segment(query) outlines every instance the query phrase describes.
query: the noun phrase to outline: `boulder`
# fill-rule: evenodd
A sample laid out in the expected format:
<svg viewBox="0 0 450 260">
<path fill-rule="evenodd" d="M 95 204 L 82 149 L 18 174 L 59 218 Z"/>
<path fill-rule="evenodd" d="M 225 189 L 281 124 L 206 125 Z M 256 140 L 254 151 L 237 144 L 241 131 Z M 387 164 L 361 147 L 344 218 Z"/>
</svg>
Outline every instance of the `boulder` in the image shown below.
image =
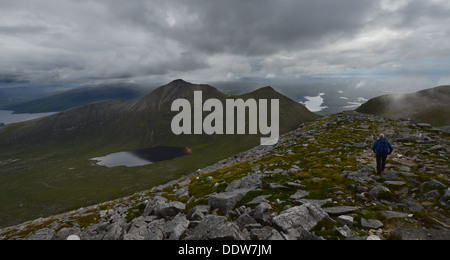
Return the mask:
<svg viewBox="0 0 450 260">
<path fill-rule="evenodd" d="M 296 228 L 292 228 L 288 230 L 281 233 L 283 239 L 288 240 L 320 240 L 320 239 L 312 234 L 308 231 L 300 227 Z"/>
<path fill-rule="evenodd" d="M 191 240 L 242 240 L 243 238 L 239 230 L 239 227 L 234 223 L 227 221 L 226 217 L 222 216 L 212 215 L 207 215 L 192 231 L 186 239 Z"/>
<path fill-rule="evenodd" d="M 123 230 L 119 222 L 115 222 L 109 226 L 107 230 L 107 232 L 102 239 L 103 240 L 119 240 L 123 239 Z"/>
<path fill-rule="evenodd" d="M 401 201 L 407 204 L 408 208 L 411 212 L 423 212 L 425 210 L 423 206 L 418 202 L 417 202 L 411 198 L 408 198 Z"/>
<path fill-rule="evenodd" d="M 259 196 L 252 200 L 252 201 L 246 204 L 250 205 L 259 204 L 262 202 L 268 202 L 267 198 L 271 197 L 273 195 L 263 195 Z"/>
<path fill-rule="evenodd" d="M 327 214 L 332 215 L 342 215 L 350 213 L 352 213 L 357 210 L 358 210 L 358 207 L 346 206 L 335 206 L 337 207 L 333 207 L 323 208 L 323 209 Z"/>
<path fill-rule="evenodd" d="M 253 190 L 262 188 L 262 175 L 258 174 L 251 174 L 239 180 L 234 181 L 230 184 L 228 186 L 225 191 L 227 192 L 244 189 Z"/>
<path fill-rule="evenodd" d="M 290 229 L 295 229 L 300 227 L 308 231 L 312 230 L 316 226 L 319 221 L 328 216 L 328 214 L 318 206 L 314 204 L 307 203 L 300 206 L 293 207 L 286 210 L 282 212 L 277 216 L 273 217 L 273 224 L 277 226 L 281 229 L 286 232 Z"/>
<path fill-rule="evenodd" d="M 354 218 L 352 216 L 346 215 L 342 215 L 338 217 L 338 222 L 349 227 L 352 227 L 353 226 Z"/>
<path fill-rule="evenodd" d="M 125 234 L 124 235 L 124 240 L 144 240 L 144 239 L 148 234 L 147 224 L 144 219 L 144 217 L 140 216 L 142 217 L 135 218 L 130 224 L 130 226 L 127 233 Z"/>
<path fill-rule="evenodd" d="M 103 223 L 94 223 L 96 224 L 92 224 L 83 230 L 81 235 L 81 239 L 84 240 L 102 240 L 107 231 L 107 230 L 110 225 L 111 224 Z"/>
<path fill-rule="evenodd" d="M 401 212 L 389 211 L 382 211 L 381 213 L 387 218 L 385 219 L 398 218 L 405 218 L 412 217 L 412 214 L 405 213 Z"/>
<path fill-rule="evenodd" d="M 424 199 L 437 200 L 438 200 L 440 195 L 438 191 L 437 190 L 433 190 L 431 191 L 430 191 L 421 195 L 420 194 L 420 198 Z"/>
<path fill-rule="evenodd" d="M 358 182 L 363 184 L 367 184 L 372 180 L 368 177 L 373 173 L 374 173 L 374 169 L 372 167 L 364 165 L 360 165 L 362 166 L 358 166 L 358 170 L 353 172 L 349 172 L 347 175 L 347 178 Z"/>
<path fill-rule="evenodd" d="M 55 234 L 55 230 L 50 228 L 46 228 L 39 230 L 27 236 L 26 240 L 51 240 Z"/>
<path fill-rule="evenodd" d="M 391 193 L 391 191 L 387 188 L 380 184 L 377 185 L 368 192 L 368 195 L 374 199 L 384 199 L 390 197 Z"/>
<path fill-rule="evenodd" d="M 402 181 L 384 181 L 383 185 L 384 184 L 388 186 L 404 186 L 406 183 Z"/>
<path fill-rule="evenodd" d="M 165 239 L 166 235 L 165 230 L 165 226 L 166 224 L 165 219 L 159 219 L 152 222 L 147 225 L 147 234 L 144 239 L 147 240 L 161 240 Z"/>
<path fill-rule="evenodd" d="M 199 221 L 203 219 L 205 215 L 209 213 L 210 209 L 210 206 L 208 205 L 198 205 L 191 209 L 191 210 L 186 216 L 188 220 L 193 221 Z"/>
<path fill-rule="evenodd" d="M 219 209 L 225 214 L 229 211 L 233 209 L 236 205 L 249 191 L 248 189 L 240 189 L 238 190 L 234 190 L 232 191 L 215 194 L 210 195 L 208 203 L 209 206 L 214 209 Z"/>
<path fill-rule="evenodd" d="M 269 212 L 272 208 L 271 205 L 266 202 L 261 202 L 255 209 L 252 214 L 254 219 L 259 223 L 264 224 L 270 224 L 271 217 Z"/>
<path fill-rule="evenodd" d="M 302 199 L 304 197 L 308 196 L 309 194 L 309 192 L 308 191 L 298 190 L 297 192 L 289 197 L 290 200 L 296 201 Z"/>
<path fill-rule="evenodd" d="M 186 206 L 185 204 L 177 201 L 175 202 L 160 200 L 156 202 L 156 204 L 153 209 L 153 215 L 155 215 L 161 218 L 168 218 L 176 216 L 179 213 L 184 213 Z"/>
<path fill-rule="evenodd" d="M 361 222 L 362 227 L 373 229 L 377 229 L 383 227 L 383 223 L 381 221 L 372 219 L 367 220 L 363 218 L 362 217 Z"/>
<path fill-rule="evenodd" d="M 235 222 L 239 227 L 239 228 L 243 229 L 247 227 L 248 225 L 252 225 L 257 224 L 257 221 L 251 216 L 247 214 L 244 214 L 240 216 L 239 217 Z"/>
<path fill-rule="evenodd" d="M 442 198 L 441 199 L 442 201 L 446 201 L 450 200 L 450 189 L 449 187 L 446 191 L 445 189 L 445 192 Z"/>
<path fill-rule="evenodd" d="M 189 220 L 183 215 L 180 214 L 173 218 L 173 220 L 166 223 L 163 228 L 164 233 L 165 237 L 169 240 L 179 240 L 180 238 L 189 226 Z"/>
<path fill-rule="evenodd" d="M 275 183 L 267 183 L 267 187 L 272 190 L 278 189 L 282 189 L 286 188 L 285 186 Z"/>
<path fill-rule="evenodd" d="M 346 238 L 352 236 L 354 236 L 354 234 L 350 228 L 346 225 L 342 226 L 344 227 L 334 227 L 334 231 L 335 229 L 338 233 Z"/>
<path fill-rule="evenodd" d="M 274 229 L 272 227 L 266 226 L 262 228 L 260 228 L 252 229 L 250 232 L 250 238 L 253 240 L 267 240 L 271 235 L 272 237 L 272 231 L 274 231 Z"/>
<path fill-rule="evenodd" d="M 429 181 L 424 183 L 424 187 L 426 187 L 432 189 L 444 189 L 447 187 L 444 184 L 436 180 L 432 179 Z"/>
</svg>

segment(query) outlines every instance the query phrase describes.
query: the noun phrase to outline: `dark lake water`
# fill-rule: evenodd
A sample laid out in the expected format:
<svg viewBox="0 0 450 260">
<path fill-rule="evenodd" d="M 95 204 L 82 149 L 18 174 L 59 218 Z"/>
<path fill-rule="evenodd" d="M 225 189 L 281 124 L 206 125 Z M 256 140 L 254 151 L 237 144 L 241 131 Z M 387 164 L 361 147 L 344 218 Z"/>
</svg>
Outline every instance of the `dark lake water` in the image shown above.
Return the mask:
<svg viewBox="0 0 450 260">
<path fill-rule="evenodd" d="M 192 154 L 191 149 L 186 147 L 171 147 L 160 146 L 152 148 L 144 149 L 133 151 L 120 152 L 111 154 L 101 157 L 92 158 L 91 160 L 98 161 L 97 165 L 104 166 L 108 167 L 108 168 L 120 166 L 133 167 L 143 166 L 163 161 L 168 160 L 174 159 L 178 157 Z"/>
</svg>

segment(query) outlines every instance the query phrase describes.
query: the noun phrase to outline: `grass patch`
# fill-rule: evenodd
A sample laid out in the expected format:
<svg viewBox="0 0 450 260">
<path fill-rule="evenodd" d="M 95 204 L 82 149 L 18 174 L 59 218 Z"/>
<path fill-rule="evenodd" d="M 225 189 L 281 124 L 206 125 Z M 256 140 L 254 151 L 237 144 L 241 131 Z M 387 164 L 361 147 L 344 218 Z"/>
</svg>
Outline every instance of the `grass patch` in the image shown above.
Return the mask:
<svg viewBox="0 0 450 260">
<path fill-rule="evenodd" d="M 135 218 L 139 217 L 143 214 L 146 207 L 146 204 L 142 203 L 138 205 L 129 209 L 125 218 L 125 219 L 127 223 L 131 223 Z"/>
</svg>

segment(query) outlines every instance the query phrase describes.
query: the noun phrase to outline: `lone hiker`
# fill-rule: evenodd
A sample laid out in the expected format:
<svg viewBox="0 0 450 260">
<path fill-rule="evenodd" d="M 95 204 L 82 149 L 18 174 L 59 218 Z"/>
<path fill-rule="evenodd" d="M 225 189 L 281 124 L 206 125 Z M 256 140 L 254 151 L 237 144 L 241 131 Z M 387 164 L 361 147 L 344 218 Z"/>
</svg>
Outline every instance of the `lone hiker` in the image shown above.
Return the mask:
<svg viewBox="0 0 450 260">
<path fill-rule="evenodd" d="M 377 169 L 377 173 L 380 174 L 384 171 L 386 162 L 387 156 L 391 154 L 393 150 L 393 148 L 390 143 L 386 140 L 384 134 L 380 133 L 382 134 L 379 134 L 379 138 L 374 144 L 372 148 L 372 149 L 376 155 Z"/>
</svg>

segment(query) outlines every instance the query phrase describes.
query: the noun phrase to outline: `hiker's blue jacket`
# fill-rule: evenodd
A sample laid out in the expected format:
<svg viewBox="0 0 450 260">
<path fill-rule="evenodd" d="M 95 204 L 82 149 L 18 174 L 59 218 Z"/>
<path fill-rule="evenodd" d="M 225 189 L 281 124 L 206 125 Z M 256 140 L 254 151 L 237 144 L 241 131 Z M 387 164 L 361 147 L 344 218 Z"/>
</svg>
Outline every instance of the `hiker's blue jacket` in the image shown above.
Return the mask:
<svg viewBox="0 0 450 260">
<path fill-rule="evenodd" d="M 372 149 L 377 155 L 381 155 L 383 156 L 391 154 L 393 151 L 394 150 L 392 146 L 387 140 L 383 139 L 378 139 L 373 145 Z M 381 147 L 382 147 L 380 141 L 383 140 L 384 140 L 388 149 L 387 153 L 382 150 Z"/>
</svg>

